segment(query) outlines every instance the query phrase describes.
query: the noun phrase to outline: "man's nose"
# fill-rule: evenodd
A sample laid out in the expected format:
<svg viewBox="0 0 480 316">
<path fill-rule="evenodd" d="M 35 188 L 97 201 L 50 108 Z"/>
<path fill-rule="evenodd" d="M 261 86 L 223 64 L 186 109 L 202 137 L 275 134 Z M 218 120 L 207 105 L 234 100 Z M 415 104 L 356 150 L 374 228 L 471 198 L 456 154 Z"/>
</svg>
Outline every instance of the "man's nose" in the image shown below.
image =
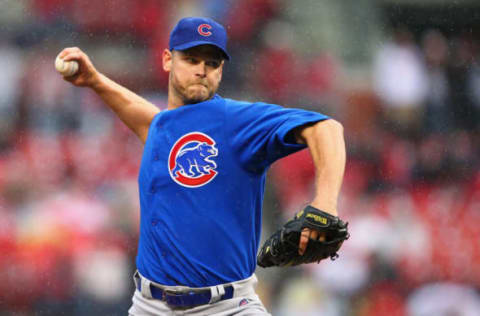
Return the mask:
<svg viewBox="0 0 480 316">
<path fill-rule="evenodd" d="M 196 75 L 203 78 L 206 77 L 207 72 L 206 69 L 206 65 L 204 61 L 202 61 L 196 65 Z"/>
</svg>

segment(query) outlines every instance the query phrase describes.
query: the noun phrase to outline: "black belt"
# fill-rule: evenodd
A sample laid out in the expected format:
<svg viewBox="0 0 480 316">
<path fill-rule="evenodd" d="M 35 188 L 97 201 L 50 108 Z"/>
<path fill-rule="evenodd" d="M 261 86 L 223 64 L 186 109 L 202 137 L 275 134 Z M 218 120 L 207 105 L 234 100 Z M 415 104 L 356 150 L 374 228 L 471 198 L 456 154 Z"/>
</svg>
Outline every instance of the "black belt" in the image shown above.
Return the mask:
<svg viewBox="0 0 480 316">
<path fill-rule="evenodd" d="M 210 303 L 211 297 L 211 293 L 210 289 L 199 290 L 191 291 L 175 291 L 165 290 L 159 287 L 152 283 L 150 283 L 150 291 L 153 298 L 164 301 L 169 305 L 174 306 L 180 306 L 185 307 L 202 305 Z M 225 294 L 220 297 L 219 301 L 233 298 L 234 289 L 232 285 L 224 286 Z M 141 279 L 136 273 L 135 276 L 138 282 L 136 282 L 137 289 L 141 292 Z"/>
</svg>

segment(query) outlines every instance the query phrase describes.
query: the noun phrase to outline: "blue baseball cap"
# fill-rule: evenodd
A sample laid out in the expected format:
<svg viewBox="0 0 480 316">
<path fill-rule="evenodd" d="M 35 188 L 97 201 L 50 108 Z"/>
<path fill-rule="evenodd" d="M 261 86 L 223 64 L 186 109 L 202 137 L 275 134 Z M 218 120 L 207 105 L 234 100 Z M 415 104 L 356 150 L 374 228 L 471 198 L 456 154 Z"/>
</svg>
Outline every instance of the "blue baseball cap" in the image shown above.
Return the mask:
<svg viewBox="0 0 480 316">
<path fill-rule="evenodd" d="M 230 56 L 228 53 L 226 48 L 227 44 L 227 34 L 225 28 L 220 24 L 209 18 L 197 17 L 188 17 L 180 20 L 170 34 L 169 47 L 170 50 L 185 50 L 197 46 L 206 44 L 216 46 L 223 52 L 224 56 L 227 60 L 230 60 Z"/>
</svg>

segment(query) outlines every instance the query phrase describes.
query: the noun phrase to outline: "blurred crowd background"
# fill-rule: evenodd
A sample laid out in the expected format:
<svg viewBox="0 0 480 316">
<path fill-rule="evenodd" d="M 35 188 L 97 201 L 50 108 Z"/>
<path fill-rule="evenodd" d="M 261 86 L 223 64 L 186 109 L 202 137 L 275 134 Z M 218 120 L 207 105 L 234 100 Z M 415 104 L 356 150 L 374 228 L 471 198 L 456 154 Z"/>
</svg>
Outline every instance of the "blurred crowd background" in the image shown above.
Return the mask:
<svg viewBox="0 0 480 316">
<path fill-rule="evenodd" d="M 0 315 L 126 315 L 134 288 L 131 276 L 134 270 L 139 214 L 137 175 L 143 146 L 91 91 L 70 86 L 54 71 L 54 58 L 64 47 L 77 46 L 87 52 L 99 70 L 164 109 L 167 77 L 161 68 L 161 53 L 167 45 L 170 28 L 182 17 L 196 15 L 211 17 L 227 26 L 232 61 L 226 64 L 221 96 L 304 108 L 328 114 L 344 123 L 348 160 L 338 213 L 350 223 L 351 239 L 346 242 L 337 261 L 286 269 L 258 269 L 259 293 L 274 316 L 480 315 L 480 5 L 477 1 L 261 0 L 197 0 L 193 1 L 135 0 L 1 0 L 0 5 Z M 264 238 L 311 199 L 314 169 L 307 149 L 275 163 L 269 172 L 264 212 Z"/>
</svg>

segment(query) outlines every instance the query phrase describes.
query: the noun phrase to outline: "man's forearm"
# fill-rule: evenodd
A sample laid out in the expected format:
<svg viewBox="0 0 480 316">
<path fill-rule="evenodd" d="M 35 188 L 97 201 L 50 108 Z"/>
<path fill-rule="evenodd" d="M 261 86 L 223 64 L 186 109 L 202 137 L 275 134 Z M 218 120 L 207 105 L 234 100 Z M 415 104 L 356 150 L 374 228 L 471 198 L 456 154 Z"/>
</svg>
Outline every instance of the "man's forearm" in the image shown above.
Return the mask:
<svg viewBox="0 0 480 316">
<path fill-rule="evenodd" d="M 98 80 L 91 87 L 101 98 L 129 128 L 140 138 L 144 144 L 146 140 L 149 126 L 153 118 L 159 111 L 157 107 L 143 98 L 124 87 L 118 84 L 102 74 L 98 74 Z"/>
<path fill-rule="evenodd" d="M 315 196 L 311 204 L 315 207 L 337 216 L 337 204 L 344 174 L 346 159 L 345 141 L 343 135 L 343 128 L 341 124 L 333 120 L 326 120 L 304 128 L 301 132 L 301 140 L 307 144 L 310 150 L 316 171 L 315 180 Z"/>
<path fill-rule="evenodd" d="M 147 136 L 150 124 L 153 118 L 159 111 L 155 106 L 126 88 L 116 83 L 97 71 L 89 57 L 82 50 L 77 47 L 70 47 L 62 50 L 58 57 L 65 62 L 74 61 L 79 62 L 79 68 L 77 72 L 74 76 L 64 76 L 64 80 L 69 82 L 76 86 L 92 88 L 102 99 L 130 129 L 145 143 Z"/>
</svg>

